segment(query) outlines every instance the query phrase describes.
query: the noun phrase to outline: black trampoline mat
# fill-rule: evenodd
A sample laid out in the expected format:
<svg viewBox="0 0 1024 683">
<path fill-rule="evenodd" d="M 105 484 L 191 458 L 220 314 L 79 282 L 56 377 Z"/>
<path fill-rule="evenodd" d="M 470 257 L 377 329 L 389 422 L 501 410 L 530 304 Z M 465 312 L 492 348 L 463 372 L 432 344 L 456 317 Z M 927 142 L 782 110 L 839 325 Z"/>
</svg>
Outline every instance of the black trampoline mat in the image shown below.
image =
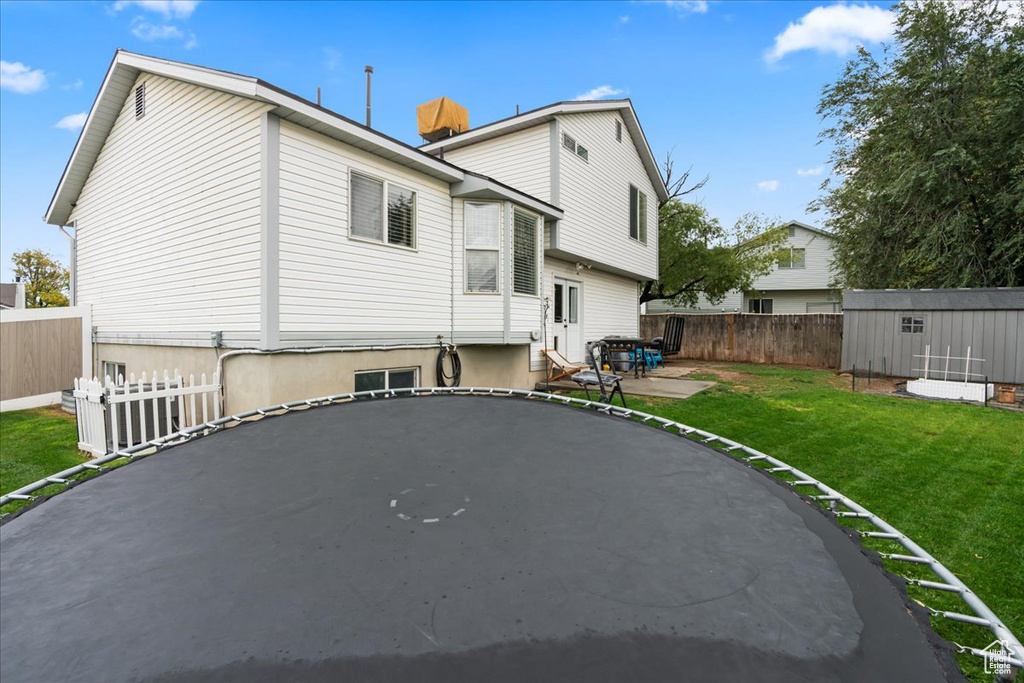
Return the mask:
<svg viewBox="0 0 1024 683">
<path fill-rule="evenodd" d="M 549 403 L 503 398 L 444 396 L 363 401 L 284 415 L 198 439 L 88 481 L 0 526 L 0 677 L 5 681 L 537 681 L 941 681 L 959 676 L 907 609 L 900 591 L 842 530 L 807 502 L 762 474 L 702 445 L 628 420 Z"/>
</svg>

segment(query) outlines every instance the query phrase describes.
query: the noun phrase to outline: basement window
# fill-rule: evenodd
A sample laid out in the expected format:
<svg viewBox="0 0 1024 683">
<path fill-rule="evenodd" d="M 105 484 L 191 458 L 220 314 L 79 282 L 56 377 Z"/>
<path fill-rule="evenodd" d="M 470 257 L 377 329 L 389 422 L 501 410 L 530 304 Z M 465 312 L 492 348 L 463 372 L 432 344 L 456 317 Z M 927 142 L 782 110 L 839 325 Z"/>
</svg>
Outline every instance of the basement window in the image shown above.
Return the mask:
<svg viewBox="0 0 1024 683">
<path fill-rule="evenodd" d="M 389 369 L 359 372 L 355 373 L 354 388 L 355 392 L 414 388 L 418 386 L 417 378 L 418 368 L 405 368 L 403 369 Z"/>
<path fill-rule="evenodd" d="M 143 118 L 146 112 L 146 85 L 144 81 L 135 88 L 135 116 L 136 120 Z"/>
<path fill-rule="evenodd" d="M 126 364 L 112 361 L 102 361 L 102 377 L 104 381 L 108 378 L 116 384 L 123 384 L 126 378 Z"/>
<path fill-rule="evenodd" d="M 922 334 L 924 331 L 924 317 L 908 316 L 901 316 L 901 334 Z"/>
</svg>

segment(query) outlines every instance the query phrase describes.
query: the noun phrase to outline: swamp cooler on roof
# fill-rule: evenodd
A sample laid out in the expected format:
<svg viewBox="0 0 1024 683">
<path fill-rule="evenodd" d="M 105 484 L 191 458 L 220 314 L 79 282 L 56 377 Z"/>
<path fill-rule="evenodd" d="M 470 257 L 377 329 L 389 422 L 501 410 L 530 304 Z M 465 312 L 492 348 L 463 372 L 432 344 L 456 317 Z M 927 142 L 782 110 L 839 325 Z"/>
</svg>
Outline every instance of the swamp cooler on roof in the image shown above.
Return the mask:
<svg viewBox="0 0 1024 683">
<path fill-rule="evenodd" d="M 469 117 L 467 109 L 446 97 L 441 97 L 417 106 L 418 129 L 420 136 L 429 141 L 434 142 L 469 130 Z"/>
</svg>

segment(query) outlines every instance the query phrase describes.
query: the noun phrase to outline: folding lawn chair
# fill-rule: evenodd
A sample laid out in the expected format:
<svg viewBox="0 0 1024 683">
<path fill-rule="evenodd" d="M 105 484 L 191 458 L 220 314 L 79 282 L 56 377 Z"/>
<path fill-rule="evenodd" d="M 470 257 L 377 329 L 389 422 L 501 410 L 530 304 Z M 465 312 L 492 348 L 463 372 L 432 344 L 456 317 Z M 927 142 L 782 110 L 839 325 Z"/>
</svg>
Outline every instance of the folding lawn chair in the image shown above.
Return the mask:
<svg viewBox="0 0 1024 683">
<path fill-rule="evenodd" d="M 554 349 L 545 349 L 544 354 L 547 358 L 550 364 L 547 382 L 557 381 L 571 377 L 573 374 L 591 367 L 585 363 L 575 363 L 567 359 L 558 351 Z"/>
<path fill-rule="evenodd" d="M 575 373 L 570 379 L 584 388 L 590 400 L 589 387 L 594 386 L 599 388 L 601 402 L 610 404 L 617 392 L 624 408 L 627 405 L 620 383 L 623 377 L 601 369 L 606 362 L 609 368 L 613 367 L 608 348 L 608 344 L 604 342 L 596 342 L 590 346 L 589 354 L 592 368 Z M 606 390 L 611 386 L 611 394 Z"/>
</svg>

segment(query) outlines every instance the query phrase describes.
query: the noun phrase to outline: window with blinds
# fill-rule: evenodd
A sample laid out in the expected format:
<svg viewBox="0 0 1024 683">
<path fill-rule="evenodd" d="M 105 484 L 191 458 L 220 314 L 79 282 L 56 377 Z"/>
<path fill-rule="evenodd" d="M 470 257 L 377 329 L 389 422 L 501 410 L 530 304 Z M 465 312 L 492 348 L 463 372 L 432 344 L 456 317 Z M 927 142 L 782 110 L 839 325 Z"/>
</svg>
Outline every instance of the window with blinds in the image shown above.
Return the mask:
<svg viewBox="0 0 1024 683">
<path fill-rule="evenodd" d="M 637 187 L 630 185 L 629 208 L 630 212 L 629 235 L 631 238 L 645 244 L 647 243 L 647 218 L 648 210 L 646 194 L 639 190 Z"/>
<path fill-rule="evenodd" d="M 513 212 L 513 291 L 518 294 L 537 295 L 538 270 L 538 243 L 537 228 L 538 222 L 537 217 L 517 208 Z"/>
<path fill-rule="evenodd" d="M 465 269 L 465 291 L 472 292 L 495 293 L 499 291 L 500 235 L 501 212 L 499 204 L 491 202 L 486 203 L 466 202 L 464 209 Z"/>
<path fill-rule="evenodd" d="M 416 195 L 414 191 L 354 172 L 351 174 L 350 191 L 350 213 L 351 219 L 350 236 L 411 248 L 415 246 Z"/>
</svg>

